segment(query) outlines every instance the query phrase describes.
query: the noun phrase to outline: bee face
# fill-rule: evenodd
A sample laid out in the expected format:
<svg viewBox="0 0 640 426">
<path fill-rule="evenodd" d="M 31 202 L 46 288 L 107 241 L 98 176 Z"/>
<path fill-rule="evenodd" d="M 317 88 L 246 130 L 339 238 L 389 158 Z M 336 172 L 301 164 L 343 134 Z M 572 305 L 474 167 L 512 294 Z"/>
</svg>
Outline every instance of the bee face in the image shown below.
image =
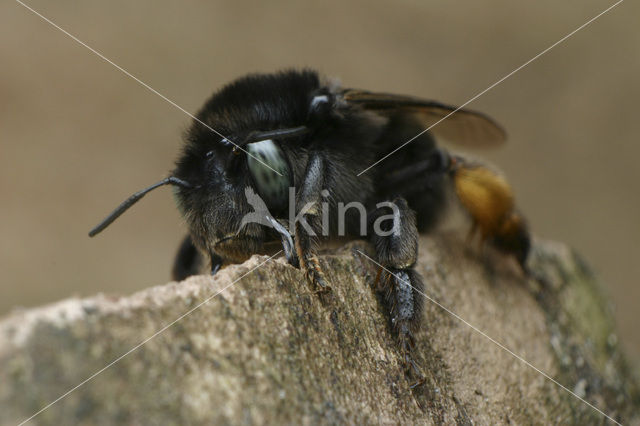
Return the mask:
<svg viewBox="0 0 640 426">
<path fill-rule="evenodd" d="M 237 233 L 243 216 L 253 211 L 245 196 L 245 188 L 250 187 L 263 199 L 270 211 L 279 212 L 287 209 L 289 188 L 295 185 L 297 165 L 306 155 L 299 149 L 308 146 L 310 138 L 307 124 L 326 112 L 321 108 L 329 96 L 316 94 L 321 86 L 316 74 L 311 72 L 292 72 L 271 76 L 248 76 L 225 87 L 208 101 L 185 136 L 186 141 L 183 152 L 178 160 L 173 175 L 191 183 L 193 188 L 176 188 L 176 198 L 191 231 L 204 249 L 219 251 L 218 243 Z M 242 229 L 240 237 L 261 241 L 265 238 L 264 228 L 252 223 Z M 260 138 L 261 133 L 283 130 L 294 129 L 271 137 Z M 223 139 L 200 122 L 209 124 L 228 136 Z"/>
</svg>

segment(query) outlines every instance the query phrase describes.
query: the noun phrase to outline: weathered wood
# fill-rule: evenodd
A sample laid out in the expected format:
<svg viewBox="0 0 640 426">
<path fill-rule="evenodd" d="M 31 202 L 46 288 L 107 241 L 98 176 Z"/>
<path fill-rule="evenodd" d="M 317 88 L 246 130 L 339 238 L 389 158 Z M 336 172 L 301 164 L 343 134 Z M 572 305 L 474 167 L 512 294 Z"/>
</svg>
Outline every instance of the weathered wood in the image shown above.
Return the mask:
<svg viewBox="0 0 640 426">
<path fill-rule="evenodd" d="M 376 267 L 355 251 L 369 249 L 362 243 L 352 243 L 341 250 L 325 254 L 321 259 L 334 292 L 326 298 L 310 293 L 301 272 L 277 259 L 255 270 L 37 416 L 33 424 L 203 424 L 354 423 L 501 424 L 568 424 L 605 423 L 607 419 L 431 301 L 425 301 L 424 327 L 417 337 L 416 357 L 426 375 L 426 384 L 410 391 L 384 310 L 371 286 Z M 640 421 L 638 389 L 620 352 L 607 303 L 601 296 L 594 276 L 576 254 L 561 244 L 537 242 L 533 255 L 533 267 L 547 283 L 546 289 L 534 280 L 524 280 L 510 261 L 496 254 L 477 256 L 453 236 L 422 237 L 418 269 L 425 279 L 427 295 L 619 421 L 631 423 Z M 204 275 L 152 288 L 127 297 L 98 296 L 85 299 L 70 299 L 48 306 L 14 313 L 0 322 L 0 424 L 18 424 L 266 259 L 256 255 L 244 264 L 226 268 L 213 278 Z"/>
</svg>

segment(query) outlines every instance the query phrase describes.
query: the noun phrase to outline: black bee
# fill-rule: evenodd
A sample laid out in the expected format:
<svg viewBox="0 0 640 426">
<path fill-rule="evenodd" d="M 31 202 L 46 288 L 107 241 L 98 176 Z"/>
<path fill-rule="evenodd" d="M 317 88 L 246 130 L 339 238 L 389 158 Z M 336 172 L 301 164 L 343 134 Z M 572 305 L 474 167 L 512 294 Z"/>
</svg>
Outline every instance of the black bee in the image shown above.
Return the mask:
<svg viewBox="0 0 640 426">
<path fill-rule="evenodd" d="M 173 278 L 179 280 L 199 272 L 206 261 L 213 274 L 225 263 L 242 262 L 253 254 L 263 252 L 273 242 L 282 243 L 289 263 L 303 270 L 315 291 L 324 292 L 331 290 L 317 259 L 316 241 L 322 237 L 332 238 L 343 232 L 346 236 L 369 239 L 375 248 L 376 260 L 393 274 L 383 273 L 382 282 L 393 325 L 409 363 L 412 335 L 420 316 L 423 285 L 422 278 L 413 268 L 417 258 L 419 233 L 431 230 L 445 210 L 448 194 L 456 192 L 475 223 L 485 224 L 477 217 L 483 213 L 501 215 L 513 211 L 512 207 L 491 208 L 506 187 L 494 186 L 491 179 L 474 180 L 485 175 L 435 144 L 434 137 L 469 145 L 486 145 L 504 142 L 505 134 L 495 122 L 483 114 L 461 109 L 374 167 L 367 169 L 376 161 L 455 110 L 452 106 L 411 97 L 341 88 L 335 81 L 321 79 L 315 71 L 307 70 L 248 75 L 224 87 L 205 103 L 187 133 L 184 147 L 171 176 L 132 196 L 91 232 L 91 237 L 101 231 L 147 192 L 165 184 L 174 185 L 178 205 L 189 227 L 189 234 L 179 248 L 173 269 Z M 486 237 L 498 247 L 517 256 L 523 266 L 529 247 L 528 232 L 523 221 L 515 224 L 514 239 L 505 239 L 498 226 L 487 230 Z M 264 220 L 242 221 L 246 216 L 257 212 L 256 203 L 265 204 L 259 215 Z M 287 223 L 292 213 L 299 217 Z M 499 216 L 497 220 L 501 225 L 507 220 Z"/>
</svg>

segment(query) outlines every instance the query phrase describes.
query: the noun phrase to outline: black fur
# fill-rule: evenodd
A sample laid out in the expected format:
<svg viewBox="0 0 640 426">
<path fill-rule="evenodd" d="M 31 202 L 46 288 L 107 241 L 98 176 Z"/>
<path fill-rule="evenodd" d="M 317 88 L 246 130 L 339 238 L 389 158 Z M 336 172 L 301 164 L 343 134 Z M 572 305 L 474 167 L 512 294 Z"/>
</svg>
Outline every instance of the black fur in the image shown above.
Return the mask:
<svg viewBox="0 0 640 426">
<path fill-rule="evenodd" d="M 203 259 L 197 249 L 193 244 L 189 235 L 187 235 L 183 240 L 178 249 L 172 270 L 172 279 L 176 281 L 181 281 L 190 276 L 199 273 L 203 266 Z"/>
</svg>

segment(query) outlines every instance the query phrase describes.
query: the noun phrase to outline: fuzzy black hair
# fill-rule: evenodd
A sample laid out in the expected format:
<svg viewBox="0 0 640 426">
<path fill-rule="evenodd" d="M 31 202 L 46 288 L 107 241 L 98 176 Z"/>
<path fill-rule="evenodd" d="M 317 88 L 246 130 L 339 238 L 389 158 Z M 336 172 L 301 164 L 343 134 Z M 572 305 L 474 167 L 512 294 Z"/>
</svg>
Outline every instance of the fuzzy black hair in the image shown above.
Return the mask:
<svg viewBox="0 0 640 426">
<path fill-rule="evenodd" d="M 295 126 L 305 122 L 308 114 L 310 103 L 309 95 L 320 87 L 320 79 L 317 72 L 310 70 L 287 70 L 281 72 L 266 74 L 250 74 L 234 81 L 225 86 L 211 97 L 197 114 L 197 118 L 224 134 L 245 130 L 268 129 L 279 127 Z M 194 123 L 194 130 L 204 127 Z"/>
</svg>

